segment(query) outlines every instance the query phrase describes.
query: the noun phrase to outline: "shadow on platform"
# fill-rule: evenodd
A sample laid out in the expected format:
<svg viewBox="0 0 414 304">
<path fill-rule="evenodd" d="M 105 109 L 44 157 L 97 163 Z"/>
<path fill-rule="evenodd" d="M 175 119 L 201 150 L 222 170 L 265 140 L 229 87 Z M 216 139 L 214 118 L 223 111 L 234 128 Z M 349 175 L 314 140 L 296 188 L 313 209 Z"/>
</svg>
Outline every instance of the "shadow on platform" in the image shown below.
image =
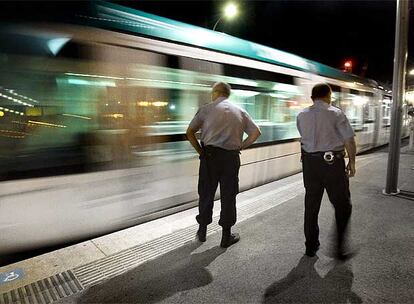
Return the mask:
<svg viewBox="0 0 414 304">
<path fill-rule="evenodd" d="M 410 191 L 400 190 L 400 193 L 396 195 L 396 197 L 405 199 L 414 201 L 414 192 Z"/>
<path fill-rule="evenodd" d="M 318 257 L 311 258 L 303 256 L 296 267 L 292 269 L 286 277 L 274 283 L 267 288 L 263 297 L 262 303 L 268 304 L 275 303 L 358 303 L 362 303 L 362 299 L 352 291 L 353 280 L 354 276 L 349 263 L 336 263 L 330 271 L 324 276 L 319 275 L 315 268 L 315 264 L 318 260 Z"/>
<path fill-rule="evenodd" d="M 192 252 L 202 245 L 198 242 L 192 242 L 192 243 L 140 266 L 122 275 L 97 286 L 93 286 L 77 298 L 77 303 L 155 303 L 172 296 L 176 293 L 204 286 L 209 284 L 213 281 L 213 277 L 206 267 L 216 259 L 216 258 L 227 250 L 217 246 L 200 253 L 191 254 Z"/>
</svg>

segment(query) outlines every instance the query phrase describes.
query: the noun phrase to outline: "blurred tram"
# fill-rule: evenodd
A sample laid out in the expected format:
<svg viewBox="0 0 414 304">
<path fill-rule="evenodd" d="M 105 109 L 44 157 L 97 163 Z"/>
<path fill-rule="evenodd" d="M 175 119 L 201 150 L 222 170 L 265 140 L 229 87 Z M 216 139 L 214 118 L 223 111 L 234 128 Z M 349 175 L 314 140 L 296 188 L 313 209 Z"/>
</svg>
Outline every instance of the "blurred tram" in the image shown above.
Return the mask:
<svg viewBox="0 0 414 304">
<path fill-rule="evenodd" d="M 301 171 L 299 137 L 296 127 L 296 114 L 311 104 L 310 93 L 312 86 L 319 82 L 328 82 L 333 88 L 333 104 L 343 109 L 355 130 L 359 152 L 387 143 L 389 136 L 391 100 L 390 92 L 378 86 L 375 81 L 364 79 L 294 55 L 227 35 L 105 2 L 96 2 L 91 13 L 73 15 L 73 22 L 3 26 L 0 35 L 3 42 L 0 47 L 0 210 L 0 255 L 81 240 L 131 226 L 153 218 L 195 206 L 197 198 L 198 157 L 184 136 L 189 122 L 201 105 L 210 101 L 211 84 L 222 80 L 232 86 L 231 101 L 247 110 L 263 131 L 259 142 L 241 153 L 240 187 L 242 191 Z M 403 136 L 407 135 L 407 116 L 404 111 Z"/>
</svg>

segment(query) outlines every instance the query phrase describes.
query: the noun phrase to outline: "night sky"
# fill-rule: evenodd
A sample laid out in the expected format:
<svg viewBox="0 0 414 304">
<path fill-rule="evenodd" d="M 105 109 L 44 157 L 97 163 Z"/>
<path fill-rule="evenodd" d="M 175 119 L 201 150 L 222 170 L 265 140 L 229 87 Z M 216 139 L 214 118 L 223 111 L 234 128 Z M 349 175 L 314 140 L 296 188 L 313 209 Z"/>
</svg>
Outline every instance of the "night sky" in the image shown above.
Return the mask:
<svg viewBox="0 0 414 304">
<path fill-rule="evenodd" d="M 336 0 L 324 1 L 306 1 L 284 0 L 263 1 L 233 0 L 239 7 L 240 15 L 232 21 L 222 20 L 216 29 L 230 35 L 286 51 L 337 68 L 342 68 L 345 60 L 351 59 L 354 64 L 353 73 L 367 77 L 388 84 L 392 82 L 396 9 L 396 1 L 390 0 L 340 1 Z M 221 10 L 226 1 L 220 0 L 190 0 L 184 1 L 162 0 L 132 0 L 128 1 L 112 1 L 126 6 L 187 23 L 211 29 L 220 16 Z M 15 18 L 21 20 L 29 18 L 44 19 L 59 18 L 61 12 L 68 14 L 89 2 L 85 1 L 24 1 L 8 2 L 0 1 L 0 20 Z M 414 56 L 410 53 L 410 49 L 414 53 L 414 29 L 409 34 L 409 55 L 408 69 L 414 68 Z M 414 20 L 414 10 L 410 11 L 410 19 Z M 409 78 L 414 82 L 414 77 Z"/>
</svg>

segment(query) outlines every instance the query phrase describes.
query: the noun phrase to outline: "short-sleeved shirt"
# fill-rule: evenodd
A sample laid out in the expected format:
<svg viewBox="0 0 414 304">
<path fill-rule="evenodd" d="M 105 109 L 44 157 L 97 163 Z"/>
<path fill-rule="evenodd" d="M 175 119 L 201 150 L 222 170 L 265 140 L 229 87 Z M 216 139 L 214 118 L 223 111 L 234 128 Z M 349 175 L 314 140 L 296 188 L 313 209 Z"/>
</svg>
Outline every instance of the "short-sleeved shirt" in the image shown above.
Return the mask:
<svg viewBox="0 0 414 304">
<path fill-rule="evenodd" d="M 297 127 L 301 136 L 301 144 L 304 151 L 309 153 L 316 152 L 339 151 L 344 149 L 344 143 L 349 139 L 355 136 L 355 134 L 345 114 L 338 108 L 319 100 L 315 100 L 313 105 L 300 112 L 297 117 Z"/>
<path fill-rule="evenodd" d="M 244 131 L 249 135 L 259 129 L 245 110 L 233 104 L 224 97 L 219 97 L 215 101 L 201 107 L 192 120 L 189 126 L 192 130 L 197 131 L 201 129 L 201 140 L 205 146 L 209 145 L 229 150 L 240 150 L 242 145 Z"/>
</svg>

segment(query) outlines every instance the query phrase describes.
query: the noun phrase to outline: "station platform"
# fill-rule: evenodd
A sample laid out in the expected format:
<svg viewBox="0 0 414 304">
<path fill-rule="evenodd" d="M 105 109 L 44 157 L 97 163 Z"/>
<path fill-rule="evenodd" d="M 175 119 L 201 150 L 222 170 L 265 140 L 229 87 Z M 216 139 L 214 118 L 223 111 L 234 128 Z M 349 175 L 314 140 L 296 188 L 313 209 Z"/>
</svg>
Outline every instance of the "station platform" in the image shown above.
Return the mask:
<svg viewBox="0 0 414 304">
<path fill-rule="evenodd" d="M 350 184 L 353 209 L 350 231 L 350 245 L 356 254 L 353 258 L 345 262 L 336 261 L 332 256 L 334 213 L 325 193 L 322 204 L 319 219 L 321 247 L 315 258 L 304 257 L 303 212 L 304 191 L 301 173 L 238 194 L 238 222 L 232 230 L 241 234 L 240 242 L 226 249 L 220 248 L 221 230 L 217 224 L 220 204 L 215 204 L 213 224 L 209 225 L 207 240 L 204 244 L 195 240 L 197 207 L 127 229 L 0 268 L 0 303 L 245 303 L 414 303 L 414 153 L 402 148 L 400 159 L 399 179 L 400 195 L 386 196 L 382 194 L 386 178 L 388 150 L 384 148 L 357 157 L 357 172 Z"/>
</svg>

